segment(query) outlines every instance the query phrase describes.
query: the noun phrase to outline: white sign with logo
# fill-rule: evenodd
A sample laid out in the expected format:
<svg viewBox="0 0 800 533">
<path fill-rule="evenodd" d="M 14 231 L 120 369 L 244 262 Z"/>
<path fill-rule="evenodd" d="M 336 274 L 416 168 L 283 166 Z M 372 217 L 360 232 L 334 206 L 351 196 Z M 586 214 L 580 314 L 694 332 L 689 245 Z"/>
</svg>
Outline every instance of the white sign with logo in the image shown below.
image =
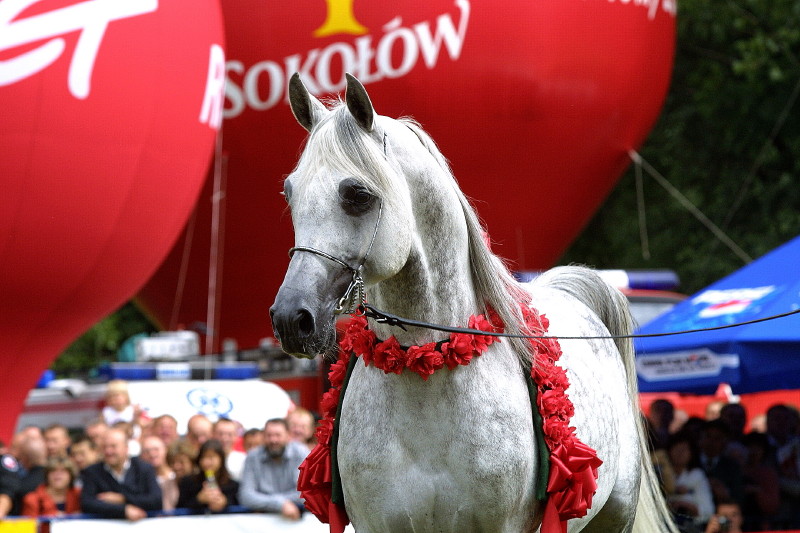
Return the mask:
<svg viewBox="0 0 800 533">
<path fill-rule="evenodd" d="M 638 374 L 641 378 L 651 382 L 690 378 L 719 376 L 723 368 L 739 368 L 739 356 L 735 354 L 718 354 L 706 348 L 701 349 L 642 355 L 637 356 L 636 365 Z"/>
<path fill-rule="evenodd" d="M 692 299 L 692 303 L 696 305 L 707 305 L 697 314 L 702 318 L 710 318 L 725 315 L 732 315 L 741 313 L 754 303 L 759 301 L 770 294 L 777 288 L 773 285 L 760 287 L 713 290 L 708 290 L 704 291 Z"/>
<path fill-rule="evenodd" d="M 273 383 L 257 380 L 210 380 L 206 381 L 169 381 L 165 382 L 149 381 L 128 381 L 128 388 L 132 403 L 140 405 L 151 419 L 166 413 L 174 416 L 178 422 L 178 432 L 185 433 L 187 420 L 195 414 L 201 413 L 213 420 L 224 417 L 240 422 L 246 428 L 262 428 L 268 419 L 285 417 L 293 403 L 285 391 Z"/>
</svg>

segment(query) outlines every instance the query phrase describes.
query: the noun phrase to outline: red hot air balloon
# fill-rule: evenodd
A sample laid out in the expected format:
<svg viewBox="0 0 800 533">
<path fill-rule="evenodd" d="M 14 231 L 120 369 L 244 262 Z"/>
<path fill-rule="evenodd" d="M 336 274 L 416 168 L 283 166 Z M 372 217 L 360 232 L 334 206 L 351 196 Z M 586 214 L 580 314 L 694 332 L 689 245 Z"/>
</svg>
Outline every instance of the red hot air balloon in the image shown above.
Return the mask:
<svg viewBox="0 0 800 533">
<path fill-rule="evenodd" d="M 369 2 L 358 0 L 301 0 L 290 2 L 259 0 L 223 0 L 228 46 L 224 146 L 227 174 L 223 208 L 216 227 L 224 237 L 214 241 L 220 253 L 210 277 L 216 288 L 209 306 L 209 235 L 212 188 L 207 183 L 189 239 L 181 240 L 140 297 L 166 327 L 206 320 L 217 339 L 235 337 L 241 346 L 251 346 L 270 333 L 267 314 L 285 270 L 294 235 L 280 193 L 282 177 L 293 169 L 304 135 L 286 105 L 287 79 L 297 70 L 310 91 L 323 97 L 342 91 L 347 70 L 365 83 L 378 113 L 391 116 L 412 114 L 438 142 L 466 193 L 473 198 L 500 255 L 512 259 L 520 270 L 550 267 L 589 219 L 629 163 L 628 150 L 640 146 L 660 111 L 668 86 L 674 52 L 675 0 L 551 0 L 491 2 L 452 0 Z"/>
<path fill-rule="evenodd" d="M 0 0 L 0 208 L 0 384 L 0 438 L 9 436 L 26 395 L 47 366 L 69 342 L 135 294 L 157 268 L 185 226 L 205 178 L 219 125 L 224 83 L 223 27 L 220 8 L 216 0 Z"/>
</svg>

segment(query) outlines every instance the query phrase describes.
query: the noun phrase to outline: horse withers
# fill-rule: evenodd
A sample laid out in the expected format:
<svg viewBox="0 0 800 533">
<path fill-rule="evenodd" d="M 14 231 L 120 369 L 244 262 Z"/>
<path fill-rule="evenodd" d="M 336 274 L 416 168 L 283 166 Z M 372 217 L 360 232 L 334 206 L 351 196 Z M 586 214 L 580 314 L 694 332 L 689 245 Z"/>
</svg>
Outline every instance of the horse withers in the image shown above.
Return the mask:
<svg viewBox="0 0 800 533">
<path fill-rule="evenodd" d="M 435 324 L 466 327 L 468 319 L 515 334 L 530 333 L 525 317 L 546 317 L 548 335 L 561 337 L 559 364 L 569 381 L 570 430 L 601 459 L 590 508 L 580 517 L 567 520 L 568 531 L 675 532 L 649 459 L 639 410 L 631 339 L 610 340 L 609 335 L 628 335 L 632 328 L 625 298 L 588 269 L 564 266 L 543 274 L 529 286 L 517 285 L 501 260 L 490 252 L 481 224 L 432 139 L 414 121 L 377 115 L 363 86 L 349 74 L 345 101 L 327 107 L 309 93 L 296 74 L 290 82 L 290 108 L 310 135 L 296 167 L 284 182 L 284 193 L 291 209 L 296 246 L 271 313 L 274 329 L 286 352 L 303 358 L 336 351 L 335 314 L 352 310 L 363 299 L 389 313 Z M 531 340 L 517 337 L 481 343 L 481 350 L 459 360 L 458 338 L 424 327 L 399 328 L 369 318 L 370 357 L 353 367 L 340 408 L 337 464 L 347 513 L 358 533 L 448 532 L 515 533 L 537 530 L 546 512 L 534 489 L 542 465 L 527 377 L 532 365 Z M 418 369 L 410 351 L 430 358 Z M 520 305 L 537 309 L 533 315 Z"/>
</svg>

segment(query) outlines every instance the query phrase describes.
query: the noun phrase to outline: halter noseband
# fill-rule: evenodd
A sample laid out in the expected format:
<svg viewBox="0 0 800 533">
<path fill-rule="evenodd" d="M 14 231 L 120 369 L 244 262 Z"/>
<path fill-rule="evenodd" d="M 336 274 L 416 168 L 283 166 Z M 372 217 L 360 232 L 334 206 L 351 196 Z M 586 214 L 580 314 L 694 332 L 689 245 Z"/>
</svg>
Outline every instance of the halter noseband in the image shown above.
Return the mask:
<svg viewBox="0 0 800 533">
<path fill-rule="evenodd" d="M 312 247 L 304 246 L 297 246 L 290 248 L 288 253 L 291 258 L 296 251 L 309 252 L 334 262 L 340 265 L 345 269 L 352 273 L 352 279 L 344 294 L 338 301 L 334 311 L 335 315 L 355 313 L 357 309 L 364 309 L 366 302 L 365 286 L 362 274 L 364 265 L 372 249 L 378 230 L 382 214 L 382 201 L 379 200 L 379 208 L 375 226 L 368 246 L 366 252 L 356 268 L 353 267 L 345 261 L 321 250 Z"/>
</svg>

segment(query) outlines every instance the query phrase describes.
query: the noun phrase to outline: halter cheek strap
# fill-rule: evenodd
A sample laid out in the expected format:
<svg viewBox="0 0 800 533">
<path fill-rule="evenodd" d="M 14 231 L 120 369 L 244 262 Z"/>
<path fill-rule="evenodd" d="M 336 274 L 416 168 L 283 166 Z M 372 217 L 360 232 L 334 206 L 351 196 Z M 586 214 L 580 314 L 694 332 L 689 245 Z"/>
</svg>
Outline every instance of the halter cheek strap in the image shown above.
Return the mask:
<svg viewBox="0 0 800 533">
<path fill-rule="evenodd" d="M 359 309 L 364 310 L 366 303 L 366 299 L 365 286 L 362 273 L 364 265 L 372 249 L 378 230 L 382 215 L 382 201 L 379 200 L 379 205 L 378 214 L 373 232 L 368 246 L 366 252 L 356 268 L 353 267 L 345 261 L 321 250 L 312 247 L 304 246 L 297 246 L 290 248 L 289 253 L 290 258 L 297 251 L 308 252 L 319 256 L 334 262 L 340 265 L 345 269 L 352 273 L 352 279 L 348 287 L 343 295 L 338 301 L 334 311 L 335 315 L 356 313 Z"/>
<path fill-rule="evenodd" d="M 334 262 L 352 273 L 352 279 L 344 294 L 338 301 L 334 311 L 334 315 L 347 314 L 364 314 L 366 307 L 366 299 L 365 286 L 362 274 L 364 265 L 372 249 L 378 230 L 382 214 L 382 202 L 379 198 L 379 208 L 376 223 L 366 252 L 356 269 L 343 260 L 316 248 L 305 246 L 297 246 L 290 248 L 288 253 L 291 258 L 296 251 L 309 252 Z M 384 131 L 382 141 L 384 156 L 387 157 L 387 135 Z"/>
</svg>

